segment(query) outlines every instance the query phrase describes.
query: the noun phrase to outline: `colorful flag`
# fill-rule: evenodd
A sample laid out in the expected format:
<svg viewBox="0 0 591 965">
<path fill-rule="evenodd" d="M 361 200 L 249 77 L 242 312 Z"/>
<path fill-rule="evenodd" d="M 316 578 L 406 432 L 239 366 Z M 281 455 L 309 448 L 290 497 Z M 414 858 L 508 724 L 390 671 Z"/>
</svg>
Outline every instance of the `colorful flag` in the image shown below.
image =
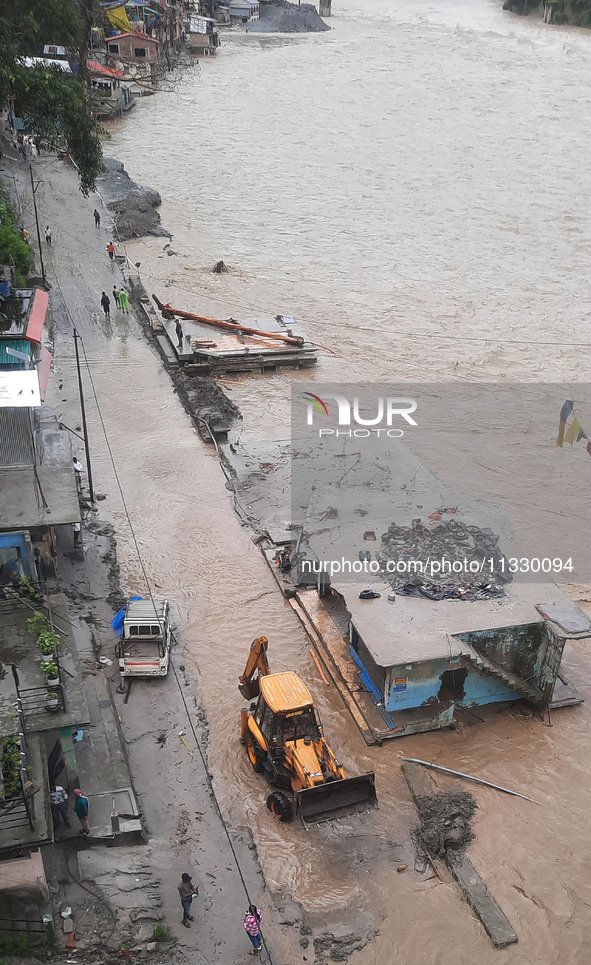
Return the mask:
<svg viewBox="0 0 591 965">
<path fill-rule="evenodd" d="M 113 9 L 106 10 L 109 21 L 114 28 L 123 32 L 130 32 L 130 26 L 124 4 Z"/>
<path fill-rule="evenodd" d="M 569 415 L 573 412 L 574 402 L 572 401 L 566 401 L 563 406 L 560 413 L 560 420 L 566 422 Z"/>
<path fill-rule="evenodd" d="M 575 415 L 564 437 L 564 441 L 572 445 L 576 441 L 580 431 L 582 431 L 579 421 Z"/>
<path fill-rule="evenodd" d="M 591 441 L 588 442 L 587 451 L 591 457 Z"/>
<path fill-rule="evenodd" d="M 588 437 L 582 428 L 581 428 L 578 435 L 576 439 L 576 443 L 577 442 L 581 441 L 581 439 L 588 439 Z"/>
<path fill-rule="evenodd" d="M 564 437 L 566 422 L 561 418 L 559 426 L 559 431 L 557 440 L 556 445 L 562 448 L 563 446 Z"/>
</svg>

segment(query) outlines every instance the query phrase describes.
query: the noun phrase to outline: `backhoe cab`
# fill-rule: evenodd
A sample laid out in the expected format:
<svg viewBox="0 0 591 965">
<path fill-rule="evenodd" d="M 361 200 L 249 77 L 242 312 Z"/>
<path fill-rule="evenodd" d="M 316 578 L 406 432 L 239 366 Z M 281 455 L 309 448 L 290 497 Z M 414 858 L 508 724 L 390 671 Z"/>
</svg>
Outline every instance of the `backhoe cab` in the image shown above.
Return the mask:
<svg viewBox="0 0 591 965">
<path fill-rule="evenodd" d="M 262 636 L 253 641 L 244 674 L 240 678 L 239 690 L 246 699 L 259 699 L 241 712 L 241 740 L 245 744 L 250 762 L 256 773 L 264 773 L 269 783 L 292 792 L 296 811 L 305 824 L 339 817 L 377 806 L 375 775 L 371 772 L 349 779 L 324 737 L 322 725 L 308 689 L 294 672 L 271 674 L 266 654 L 269 642 Z M 284 822 L 291 821 L 294 816 L 294 805 L 288 795 L 280 790 L 269 795 L 266 806 Z"/>
</svg>

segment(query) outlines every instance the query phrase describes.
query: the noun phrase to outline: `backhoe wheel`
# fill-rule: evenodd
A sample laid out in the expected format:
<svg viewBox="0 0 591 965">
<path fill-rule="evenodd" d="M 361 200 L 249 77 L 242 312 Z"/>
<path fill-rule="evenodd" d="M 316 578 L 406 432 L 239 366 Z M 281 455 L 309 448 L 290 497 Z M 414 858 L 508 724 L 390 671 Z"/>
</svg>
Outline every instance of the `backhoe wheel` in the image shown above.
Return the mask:
<svg viewBox="0 0 591 965">
<path fill-rule="evenodd" d="M 264 769 L 264 762 L 266 758 L 266 754 L 261 747 L 252 736 L 249 735 L 246 740 L 246 747 L 249 759 L 253 768 L 256 773 L 262 773 Z"/>
<path fill-rule="evenodd" d="M 281 792 L 273 792 L 268 797 L 266 803 L 268 809 L 273 813 L 278 816 L 281 822 L 287 823 L 293 820 L 294 814 L 293 806 L 289 798 Z"/>
</svg>

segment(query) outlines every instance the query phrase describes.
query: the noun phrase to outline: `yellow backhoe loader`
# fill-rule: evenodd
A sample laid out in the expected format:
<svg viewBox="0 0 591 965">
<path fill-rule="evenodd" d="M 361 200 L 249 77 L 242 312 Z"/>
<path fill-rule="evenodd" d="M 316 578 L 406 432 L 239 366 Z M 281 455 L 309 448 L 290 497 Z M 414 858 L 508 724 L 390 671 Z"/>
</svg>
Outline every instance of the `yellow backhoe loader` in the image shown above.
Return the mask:
<svg viewBox="0 0 591 965">
<path fill-rule="evenodd" d="M 241 711 L 241 738 L 255 773 L 263 773 L 270 784 L 293 792 L 294 803 L 283 790 L 274 791 L 267 799 L 267 807 L 283 822 L 291 821 L 297 813 L 305 825 L 315 823 L 377 807 L 374 772 L 347 778 L 344 770 L 326 741 L 320 719 L 307 688 L 294 672 L 272 674 L 267 659 L 268 640 L 260 636 L 252 642 L 244 674 L 240 677 L 239 690 L 244 698 L 254 702 Z"/>
</svg>

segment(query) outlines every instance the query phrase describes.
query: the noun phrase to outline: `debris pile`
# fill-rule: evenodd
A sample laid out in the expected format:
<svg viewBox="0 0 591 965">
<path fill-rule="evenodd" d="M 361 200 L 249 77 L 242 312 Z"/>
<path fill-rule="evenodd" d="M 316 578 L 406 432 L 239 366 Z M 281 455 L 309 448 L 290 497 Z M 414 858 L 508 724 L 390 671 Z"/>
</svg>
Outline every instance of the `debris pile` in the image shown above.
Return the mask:
<svg viewBox="0 0 591 965">
<path fill-rule="evenodd" d="M 332 29 L 320 17 L 315 6 L 310 3 L 295 4 L 282 0 L 260 6 L 260 19 L 256 21 L 249 21 L 246 27 L 247 32 L 270 32 L 275 33 L 298 32 L 317 32 L 326 31 Z"/>
<path fill-rule="evenodd" d="M 128 176 L 123 164 L 112 159 L 104 158 L 108 173 L 99 179 L 103 195 L 116 225 L 119 240 L 123 241 L 148 235 L 172 237 L 162 226 L 160 216 L 156 209 L 161 203 L 160 193 L 153 189 L 140 187 Z"/>
<path fill-rule="evenodd" d="M 450 853 L 458 854 L 466 850 L 473 840 L 475 836 L 471 826 L 472 819 L 478 806 L 472 794 L 461 789 L 452 789 L 445 792 L 438 792 L 421 797 L 418 803 L 423 823 L 412 832 L 415 843 L 419 851 L 440 858 L 448 857 Z"/>
<path fill-rule="evenodd" d="M 505 596 L 505 592 L 501 584 L 513 581 L 508 562 L 498 546 L 499 537 L 490 529 L 467 524 L 457 519 L 444 519 L 444 515 L 453 515 L 454 509 L 441 508 L 430 515 L 426 521 L 421 518 L 413 519 L 410 526 L 399 526 L 394 520 L 382 536 L 382 547 L 376 555 L 387 579 L 397 594 L 438 600 L 447 599 L 470 600 L 487 599 Z"/>
</svg>

